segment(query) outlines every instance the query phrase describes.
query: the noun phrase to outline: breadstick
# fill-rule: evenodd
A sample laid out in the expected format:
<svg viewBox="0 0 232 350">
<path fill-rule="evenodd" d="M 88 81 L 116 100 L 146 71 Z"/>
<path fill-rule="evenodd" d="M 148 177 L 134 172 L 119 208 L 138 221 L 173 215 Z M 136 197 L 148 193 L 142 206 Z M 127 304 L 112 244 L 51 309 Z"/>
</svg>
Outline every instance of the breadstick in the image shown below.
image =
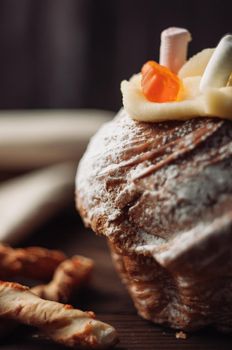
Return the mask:
<svg viewBox="0 0 232 350">
<path fill-rule="evenodd" d="M 21 323 L 34 326 L 40 329 L 47 337 L 60 344 L 74 348 L 77 347 L 99 349 L 103 349 L 113 345 L 117 342 L 117 335 L 115 329 L 111 326 L 95 319 L 93 312 L 85 312 L 75 309 L 68 305 L 61 304 L 53 301 L 46 301 L 33 294 L 28 288 L 16 283 L 0 281 L 0 317 L 7 319 L 11 319 Z"/>
<path fill-rule="evenodd" d="M 63 261 L 56 269 L 52 280 L 49 284 L 45 285 L 40 285 L 35 287 L 30 290 L 43 299 L 57 301 L 64 303 L 68 302 L 74 293 L 80 285 L 87 281 L 93 269 L 94 264 L 92 260 L 88 258 L 81 256 L 75 256 L 70 259 Z"/>
<path fill-rule="evenodd" d="M 4 182 L 0 187 L 0 241 L 8 244 L 17 243 L 30 233 L 64 208 L 72 201 L 73 193 L 74 179 L 76 168 L 75 163 L 62 163 L 25 174 Z"/>
<path fill-rule="evenodd" d="M 49 284 L 36 286 L 30 289 L 33 293 L 42 298 L 47 300 L 51 300 L 64 303 L 69 301 L 71 297 L 74 293 L 84 282 L 88 280 L 92 271 L 94 264 L 92 260 L 81 256 L 76 256 L 70 259 L 67 259 L 60 263 L 54 273 L 53 279 Z M 4 250 L 6 254 L 8 252 L 10 256 L 11 254 L 9 250 L 13 250 L 14 257 L 18 256 L 15 253 L 20 251 L 24 257 L 29 257 L 28 261 L 28 267 L 30 267 L 30 263 L 35 264 L 33 268 L 37 269 L 38 260 L 36 263 L 32 261 L 36 259 L 31 259 L 32 256 L 29 252 L 29 255 L 25 254 L 28 250 L 33 250 L 37 252 L 37 258 L 39 250 L 40 251 L 45 253 L 49 253 L 49 251 L 45 249 L 34 247 L 36 248 L 18 249 L 14 249 L 4 246 L 0 245 L 0 252 Z M 12 320 L 8 320 L 9 322 L 0 323 L 0 338 L 4 337 L 11 333 L 15 328 L 15 324 Z M 56 253 L 60 253 L 55 251 L 51 251 L 50 257 Z M 24 275 L 23 270 L 20 275 Z M 13 273 L 17 271 L 9 271 Z M 13 262 L 12 266 L 16 265 Z M 38 262 L 41 264 L 41 261 Z M 61 255 L 62 258 L 62 252 Z"/>
<path fill-rule="evenodd" d="M 36 280 L 47 280 L 51 278 L 55 270 L 60 263 L 65 260 L 66 256 L 62 252 L 54 250 L 49 250 L 44 248 L 36 247 L 32 247 L 20 249 L 14 249 L 6 245 L 0 244 L 0 279 L 8 279 L 12 277 L 21 277 L 28 278 Z"/>
</svg>

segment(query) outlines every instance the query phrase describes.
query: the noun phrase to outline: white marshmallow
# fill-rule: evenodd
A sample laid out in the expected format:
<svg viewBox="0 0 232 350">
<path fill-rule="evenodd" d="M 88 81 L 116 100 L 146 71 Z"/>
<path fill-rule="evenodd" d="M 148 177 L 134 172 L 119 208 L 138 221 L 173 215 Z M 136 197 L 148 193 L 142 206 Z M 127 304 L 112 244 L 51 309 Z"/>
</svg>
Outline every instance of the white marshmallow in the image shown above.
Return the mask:
<svg viewBox="0 0 232 350">
<path fill-rule="evenodd" d="M 161 35 L 160 57 L 159 62 L 160 64 L 169 68 L 172 72 L 177 73 L 186 61 L 187 55 L 188 44 L 191 40 L 191 35 L 188 30 L 183 28 L 171 27 L 162 32 Z"/>
<path fill-rule="evenodd" d="M 209 88 L 218 88 L 226 86 L 230 77 L 232 70 L 232 35 L 227 35 L 222 38 L 214 52 L 206 68 L 201 80 L 200 85 L 200 91 L 202 92 Z"/>
</svg>

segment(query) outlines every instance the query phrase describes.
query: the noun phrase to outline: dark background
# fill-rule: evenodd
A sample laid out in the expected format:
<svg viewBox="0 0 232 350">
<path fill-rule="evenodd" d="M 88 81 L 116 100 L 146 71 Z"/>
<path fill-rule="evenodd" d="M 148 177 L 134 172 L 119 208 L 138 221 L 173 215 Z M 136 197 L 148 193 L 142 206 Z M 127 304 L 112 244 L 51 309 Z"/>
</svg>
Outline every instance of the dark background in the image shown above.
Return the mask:
<svg viewBox="0 0 232 350">
<path fill-rule="evenodd" d="M 224 33 L 232 32 L 232 1 L 209 1 L 197 0 L 191 1 L 141 0 L 0 0 L 0 109 L 14 108 L 71 108 L 90 107 L 116 110 L 120 107 L 121 101 L 119 86 L 122 79 L 127 78 L 139 70 L 142 64 L 148 59 L 158 59 L 160 32 L 167 27 L 175 25 L 188 28 L 194 37 L 189 50 L 190 55 L 206 47 L 214 47 Z"/>
</svg>

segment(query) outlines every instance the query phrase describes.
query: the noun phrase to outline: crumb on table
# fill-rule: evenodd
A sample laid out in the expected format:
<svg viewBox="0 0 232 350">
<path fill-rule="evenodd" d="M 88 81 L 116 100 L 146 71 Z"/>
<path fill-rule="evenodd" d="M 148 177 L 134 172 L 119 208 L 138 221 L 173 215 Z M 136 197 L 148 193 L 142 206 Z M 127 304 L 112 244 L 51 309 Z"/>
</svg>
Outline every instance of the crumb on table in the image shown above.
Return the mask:
<svg viewBox="0 0 232 350">
<path fill-rule="evenodd" d="M 176 338 L 177 339 L 187 339 L 187 334 L 182 331 L 176 332 L 176 336 L 175 334 Z"/>
</svg>

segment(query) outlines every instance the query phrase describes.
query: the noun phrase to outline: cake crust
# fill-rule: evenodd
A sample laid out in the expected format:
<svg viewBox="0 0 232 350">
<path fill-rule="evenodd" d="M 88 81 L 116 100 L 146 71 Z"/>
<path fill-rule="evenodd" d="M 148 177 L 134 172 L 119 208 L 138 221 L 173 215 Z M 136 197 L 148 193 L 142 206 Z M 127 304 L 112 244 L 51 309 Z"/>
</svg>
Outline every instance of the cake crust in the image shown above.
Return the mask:
<svg viewBox="0 0 232 350">
<path fill-rule="evenodd" d="M 149 124 L 132 120 L 122 109 L 114 120 L 102 127 L 92 140 L 79 166 L 76 183 L 77 187 L 76 195 L 78 208 L 86 225 L 91 227 L 97 234 L 105 235 L 110 243 L 117 269 L 123 278 L 139 312 L 143 317 L 178 328 L 186 329 L 196 329 L 210 323 L 221 330 L 231 330 L 232 318 L 231 266 L 232 256 L 232 183 L 231 179 L 232 147 L 232 122 L 213 118 L 205 118 Z M 137 283 L 142 279 L 142 284 Z"/>
</svg>

